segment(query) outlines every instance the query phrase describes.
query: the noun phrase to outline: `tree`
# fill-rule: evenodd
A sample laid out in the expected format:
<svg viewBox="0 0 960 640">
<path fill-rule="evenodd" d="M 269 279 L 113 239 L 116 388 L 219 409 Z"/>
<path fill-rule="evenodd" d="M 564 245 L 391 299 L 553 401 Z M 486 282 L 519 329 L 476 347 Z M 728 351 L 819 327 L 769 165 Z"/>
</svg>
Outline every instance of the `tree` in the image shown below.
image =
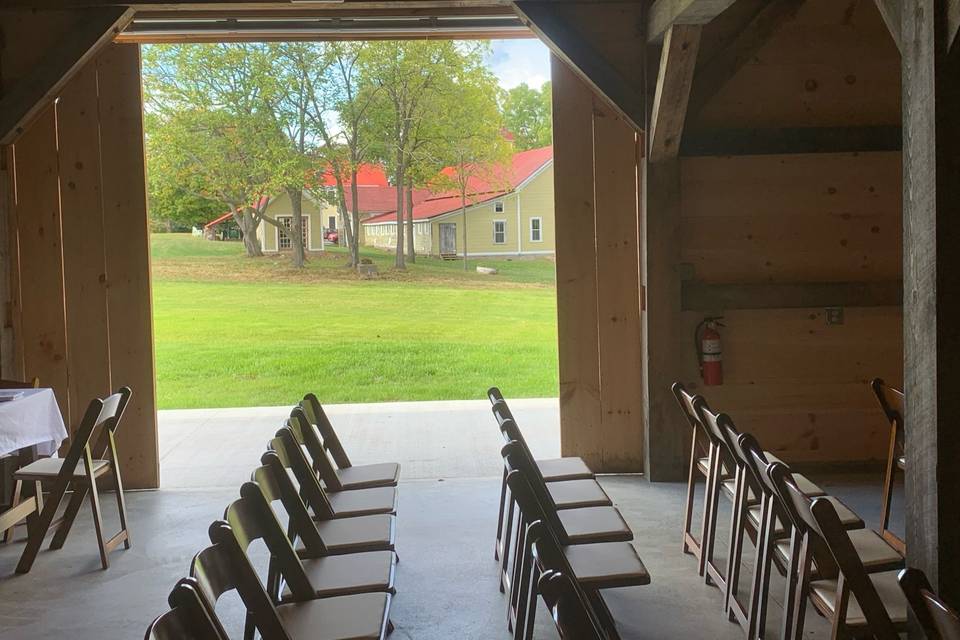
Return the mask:
<svg viewBox="0 0 960 640">
<path fill-rule="evenodd" d="M 523 83 L 505 92 L 502 109 L 506 128 L 515 138 L 514 143 L 516 150 L 521 151 L 546 146 L 552 144 L 552 85 L 548 80 L 538 90 Z"/>
<path fill-rule="evenodd" d="M 254 257 L 263 255 L 256 232 L 263 220 L 279 228 L 278 222 L 265 214 L 267 199 L 276 190 L 288 150 L 269 105 L 277 86 L 271 77 L 269 60 L 263 44 L 217 44 L 213 45 L 160 45 L 145 48 L 143 69 L 146 109 L 154 124 L 150 133 L 150 170 L 161 166 L 160 175 L 167 176 L 195 196 L 222 202 L 240 228 L 247 254 Z"/>
</svg>

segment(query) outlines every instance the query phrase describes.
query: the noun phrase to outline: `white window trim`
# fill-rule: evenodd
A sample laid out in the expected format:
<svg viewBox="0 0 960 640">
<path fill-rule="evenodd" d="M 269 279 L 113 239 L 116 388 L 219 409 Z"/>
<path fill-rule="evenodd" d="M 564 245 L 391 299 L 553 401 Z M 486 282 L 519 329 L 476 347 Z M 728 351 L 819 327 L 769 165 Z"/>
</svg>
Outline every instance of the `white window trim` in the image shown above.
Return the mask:
<svg viewBox="0 0 960 640">
<path fill-rule="evenodd" d="M 302 217 L 303 231 L 306 235 L 306 246 L 304 247 L 306 251 L 314 251 L 311 232 L 309 215 L 305 214 Z M 275 237 L 275 251 L 278 253 L 283 250 L 280 246 L 280 229 L 274 225 Z M 278 222 L 282 219 L 290 218 L 292 226 L 292 215 L 282 215 L 274 217 Z M 292 249 L 292 245 L 289 249 Z"/>
<path fill-rule="evenodd" d="M 505 205 L 503 200 L 498 200 L 494 202 L 494 213 L 503 213 L 505 209 Z"/>
<path fill-rule="evenodd" d="M 541 216 L 530 217 L 530 242 L 535 243 L 543 243 L 543 217 Z M 534 234 L 533 221 L 536 220 L 539 222 L 539 231 L 540 239 L 534 239 Z"/>
<path fill-rule="evenodd" d="M 493 219 L 493 244 L 498 245 L 503 245 L 507 243 L 507 234 L 506 219 Z M 503 226 L 503 240 L 499 242 L 497 240 L 497 223 L 501 223 Z"/>
</svg>

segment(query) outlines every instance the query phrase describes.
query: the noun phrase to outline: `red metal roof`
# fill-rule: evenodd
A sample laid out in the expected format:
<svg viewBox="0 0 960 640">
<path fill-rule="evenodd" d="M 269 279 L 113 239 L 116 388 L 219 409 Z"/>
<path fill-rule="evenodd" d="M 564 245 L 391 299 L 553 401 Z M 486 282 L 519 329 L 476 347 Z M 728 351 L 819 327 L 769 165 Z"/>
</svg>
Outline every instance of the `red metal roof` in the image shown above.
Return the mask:
<svg viewBox="0 0 960 640">
<path fill-rule="evenodd" d="M 361 214 L 380 214 L 396 210 L 396 201 L 397 193 L 395 187 L 362 186 L 358 185 L 359 210 Z M 428 189 L 414 189 L 414 200 L 415 204 L 427 199 L 431 195 Z M 345 189 L 346 204 L 349 210 L 353 211 L 353 203 L 351 189 Z"/>
<path fill-rule="evenodd" d="M 472 175 L 467 182 L 467 207 L 501 197 L 513 191 L 521 184 L 552 159 L 552 146 L 515 153 L 511 160 L 510 166 L 495 167 L 488 179 Z M 434 193 L 413 206 L 413 220 L 429 219 L 458 209 L 462 206 L 458 189 Z M 396 222 L 395 201 L 389 212 L 366 219 L 363 224 L 382 222 Z M 451 179 L 456 176 L 456 170 L 450 166 L 440 172 Z"/>
<path fill-rule="evenodd" d="M 387 187 L 389 184 L 386 174 L 382 166 L 371 164 L 362 164 L 358 167 L 357 178 L 357 186 L 380 187 Z M 329 167 L 322 175 L 321 179 L 324 186 L 335 186 L 336 182 L 334 172 Z M 348 172 L 343 181 L 345 186 L 351 184 L 350 175 Z"/>
<path fill-rule="evenodd" d="M 233 213 L 234 212 L 228 211 L 217 218 L 205 224 L 203 229 L 207 229 L 227 220 L 232 217 Z M 265 206 L 269 200 L 269 196 L 264 196 L 259 200 L 259 209 Z M 242 207 L 237 209 L 238 212 L 242 210 Z"/>
</svg>

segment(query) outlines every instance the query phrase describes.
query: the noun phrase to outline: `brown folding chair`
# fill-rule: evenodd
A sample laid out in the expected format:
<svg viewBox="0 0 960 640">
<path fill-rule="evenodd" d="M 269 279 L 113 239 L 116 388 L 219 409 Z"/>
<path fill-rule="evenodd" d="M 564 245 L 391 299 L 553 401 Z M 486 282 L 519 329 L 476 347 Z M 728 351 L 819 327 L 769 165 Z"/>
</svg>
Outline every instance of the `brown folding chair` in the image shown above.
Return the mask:
<svg viewBox="0 0 960 640">
<path fill-rule="evenodd" d="M 561 639 L 568 640 L 607 640 L 607 636 L 601 631 L 590 607 L 583 599 L 574 582 L 571 578 L 559 572 L 550 571 L 543 574 L 538 583 L 538 589 L 544 602 L 551 614 Z"/>
<path fill-rule="evenodd" d="M 168 597 L 168 602 L 171 609 L 154 620 L 149 626 L 145 635 L 145 640 L 228 640 L 227 636 L 207 611 L 197 590 L 196 581 L 191 578 L 184 578 L 179 581 Z"/>
<path fill-rule="evenodd" d="M 899 574 L 898 581 L 917 620 L 929 640 L 960 640 L 960 615 L 936 595 L 923 572 L 917 569 L 909 568 L 904 570 Z"/>
<path fill-rule="evenodd" d="M 281 499 L 289 514 L 296 513 L 298 503 L 313 511 L 312 529 L 304 525 L 300 533 L 302 545 L 298 545 L 297 550 L 301 557 L 318 557 L 314 554 L 334 555 L 364 551 L 395 551 L 395 516 L 387 514 L 365 515 L 333 519 L 331 506 L 326 493 L 319 483 L 291 432 L 289 428 L 283 427 L 269 444 L 270 449 L 276 453 L 276 461 L 268 460 L 267 466 L 281 492 Z M 292 471 L 300 487 L 295 487 L 286 469 Z"/>
<path fill-rule="evenodd" d="M 836 538 L 834 528 L 843 532 L 844 548 L 856 557 L 856 566 L 865 573 L 878 574 L 882 591 L 888 594 L 891 579 L 895 584 L 895 569 L 902 567 L 903 558 L 875 532 L 869 529 L 846 530 L 840 521 L 834 502 L 825 497 L 814 499 L 821 505 L 828 505 L 832 515 L 829 531 L 824 531 L 813 514 L 811 500 L 799 490 L 786 465 L 776 462 L 767 466 L 767 474 L 780 497 L 785 511 L 793 526 L 790 542 L 783 621 L 783 639 L 798 640 L 802 637 L 806 602 L 810 600 L 820 614 L 830 620 L 836 633 L 845 633 L 856 636 L 864 628 L 863 610 L 855 606 L 848 607 L 847 586 L 840 576 L 853 565 L 848 553 L 844 555 L 844 565 L 836 561 L 835 550 L 825 538 L 828 533 Z M 820 505 L 819 510 L 823 511 L 827 508 Z"/>
<path fill-rule="evenodd" d="M 398 483 L 401 466 L 397 463 L 382 463 L 362 465 L 352 465 L 347 453 L 316 395 L 308 392 L 299 404 L 299 406 L 310 424 L 314 425 L 320 432 L 322 448 L 329 453 L 337 467 L 337 481 L 348 489 L 394 486 Z"/>
<path fill-rule="evenodd" d="M 675 382 L 670 388 L 691 429 L 691 442 L 682 539 L 682 550 L 695 556 L 699 564 L 702 554 L 703 529 L 706 523 L 706 516 L 703 518 L 699 540 L 693 535 L 692 526 L 696 482 L 702 476 L 705 486 L 704 506 L 706 507 L 706 488 L 711 485 L 710 465 L 711 453 L 711 438 L 697 416 L 694 405 L 698 398 L 705 403 L 701 396 L 690 394 L 680 382 Z"/>
<path fill-rule="evenodd" d="M 382 640 L 388 634 L 391 595 L 387 593 L 370 593 L 300 601 L 274 605 L 250 561 L 229 525 L 221 520 L 210 525 L 210 537 L 213 544 L 194 556 L 190 575 L 195 578 L 209 611 L 215 611 L 216 602 L 224 594 L 236 589 L 263 640 L 349 640 L 373 638 Z"/>
<path fill-rule="evenodd" d="M 567 501 L 563 493 L 572 491 L 578 494 L 590 490 L 585 481 L 594 479 L 595 475 L 580 457 L 566 457 L 553 459 L 537 459 L 536 463 L 546 483 L 564 482 L 569 483 L 555 490 L 560 505 L 564 505 Z M 514 505 L 512 500 L 508 501 L 508 489 L 504 472 L 501 485 L 495 552 L 495 559 L 500 561 L 504 551 L 505 541 L 510 539 L 509 528 L 505 533 L 505 524 L 512 520 Z M 505 420 L 516 422 L 499 388 L 491 387 L 488 391 L 488 397 L 506 443 L 513 439 L 504 433 L 502 427 Z"/>
<path fill-rule="evenodd" d="M 507 445 L 508 484 L 518 503 L 520 514 L 520 530 L 524 532 L 517 546 L 514 583 L 516 587 L 511 594 L 510 620 L 517 640 L 532 638 L 534 625 L 539 567 L 532 546 L 538 538 L 550 535 L 550 551 L 564 556 L 553 561 L 550 566 L 569 575 L 588 593 L 595 606 L 600 607 L 602 599 L 598 593 L 601 589 L 648 585 L 651 577 L 631 544 L 624 542 L 572 544 L 562 528 L 555 531 L 550 524 L 551 520 L 521 469 L 523 465 L 516 452 L 511 450 Z M 612 617 L 603 612 L 604 619 L 613 627 Z"/>
<path fill-rule="evenodd" d="M 904 424 L 904 395 L 902 391 L 888 386 L 879 378 L 875 378 L 869 383 L 890 425 L 888 444 L 888 453 L 885 468 L 881 507 L 880 534 L 903 555 L 906 551 L 905 541 L 889 530 L 890 514 L 896 473 L 898 469 L 902 471 L 905 467 L 904 444 L 905 437 Z"/>
<path fill-rule="evenodd" d="M 118 454 L 114 437 L 131 394 L 129 387 L 124 387 L 104 400 L 95 399 L 91 402 L 76 432 L 66 457 L 40 459 L 18 470 L 14 476 L 28 487 L 46 482 L 54 485 L 40 507 L 40 494 L 29 498 L 38 502 L 39 512 L 27 516 L 28 542 L 16 569 L 17 573 L 28 573 L 50 527 L 54 525 L 54 517 L 67 490 L 72 490 L 72 495 L 50 545 L 51 550 L 62 547 L 85 497 L 89 495 L 103 570 L 109 567 L 108 554 L 121 543 L 129 550 L 130 543 Z M 100 476 L 113 472 L 121 530 L 109 539 L 105 539 L 97 481 Z M 98 442 L 106 441 L 102 449 L 105 457 L 94 457 L 90 442 L 97 428 L 101 430 Z"/>
</svg>

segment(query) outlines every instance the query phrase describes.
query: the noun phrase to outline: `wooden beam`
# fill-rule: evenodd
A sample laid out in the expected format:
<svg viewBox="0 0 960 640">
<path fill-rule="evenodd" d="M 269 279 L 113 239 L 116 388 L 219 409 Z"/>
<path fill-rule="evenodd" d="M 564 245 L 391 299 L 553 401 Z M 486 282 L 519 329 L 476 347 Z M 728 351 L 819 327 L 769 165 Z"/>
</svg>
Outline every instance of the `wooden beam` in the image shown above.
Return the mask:
<svg viewBox="0 0 960 640">
<path fill-rule="evenodd" d="M 118 436 L 125 485 L 134 488 L 156 488 L 159 484 L 159 469 L 149 248 L 149 229 L 147 213 L 139 46 L 127 44 L 110 44 L 97 58 L 101 147 L 102 190 L 109 303 L 109 328 L 112 384 L 131 386 L 133 394 Z"/>
<path fill-rule="evenodd" d="M 678 157 L 693 77 L 696 64 L 702 27 L 695 25 L 675 25 L 669 28 L 664 39 L 652 110 L 649 134 L 649 160 L 654 163 Z"/>
<path fill-rule="evenodd" d="M 552 52 L 570 66 L 597 94 L 602 96 L 636 128 L 640 129 L 645 121 L 644 98 L 639 76 L 644 54 L 644 47 L 630 47 L 635 58 L 606 55 L 604 40 L 610 28 L 626 30 L 626 37 L 617 38 L 631 42 L 641 34 L 642 3 L 634 2 L 593 4 L 588 2 L 560 3 L 545 1 L 522 0 L 515 3 L 516 10 L 533 32 L 551 48 Z M 579 12 L 585 17 L 595 21 L 590 28 L 584 28 L 582 21 L 575 20 Z"/>
<path fill-rule="evenodd" d="M 11 231 L 10 222 L 14 205 L 13 170 L 8 149 L 0 148 L 0 376 L 9 379 L 18 379 L 21 374 L 16 365 L 12 317 L 13 313 L 12 294 L 13 264 L 10 237 Z"/>
<path fill-rule="evenodd" d="M 598 468 L 602 461 L 597 291 L 597 266 L 596 257 L 593 173 L 585 165 L 593 157 L 593 92 L 566 63 L 551 55 L 553 92 L 555 209 L 556 215 L 556 254 L 558 355 L 559 360 L 561 453 L 565 456 L 582 456 L 592 468 Z"/>
<path fill-rule="evenodd" d="M 886 26 L 898 48 L 901 49 L 901 28 L 902 0 L 875 0 L 876 5 Z"/>
<path fill-rule="evenodd" d="M 673 25 L 703 25 L 709 23 L 732 5 L 737 0 L 656 0 L 651 6 L 648 14 L 647 27 L 647 43 L 659 42 Z"/>
<path fill-rule="evenodd" d="M 831 127 L 802 127 L 688 130 L 684 132 L 680 151 L 683 156 L 775 155 L 792 154 L 866 152 L 898 151 L 902 150 L 902 133 L 901 126 Z"/>
<path fill-rule="evenodd" d="M 960 464 L 960 433 L 955 426 L 960 410 L 960 360 L 960 304 L 960 253 L 956 248 L 956 238 L 960 236 L 960 123 L 955 115 L 960 112 L 960 47 L 952 46 L 953 31 L 945 0 L 903 0 L 902 38 L 904 145 L 903 153 L 904 233 L 904 377 L 906 400 L 906 502 L 907 565 L 923 570 L 944 600 L 960 603 Z"/>
<path fill-rule="evenodd" d="M 75 28 L 71 29 L 29 74 L 19 79 L 0 99 L 0 144 L 10 144 L 22 133 L 26 124 L 49 104 L 75 72 L 83 66 L 133 18 L 134 11 L 127 7 L 109 7 L 83 10 L 81 18 Z"/>
<path fill-rule="evenodd" d="M 902 281 L 864 282 L 757 283 L 741 284 L 711 284 L 693 280 L 682 281 L 682 310 L 687 311 L 699 311 L 708 312 L 738 309 L 774 309 L 828 307 L 861 307 L 900 306 L 902 302 Z"/>
<path fill-rule="evenodd" d="M 750 61 L 782 24 L 795 16 L 804 0 L 740 0 L 731 10 L 716 20 L 704 30 L 700 62 L 697 67 L 688 107 L 688 119 L 693 120 L 705 105 L 746 63 Z"/>
</svg>

